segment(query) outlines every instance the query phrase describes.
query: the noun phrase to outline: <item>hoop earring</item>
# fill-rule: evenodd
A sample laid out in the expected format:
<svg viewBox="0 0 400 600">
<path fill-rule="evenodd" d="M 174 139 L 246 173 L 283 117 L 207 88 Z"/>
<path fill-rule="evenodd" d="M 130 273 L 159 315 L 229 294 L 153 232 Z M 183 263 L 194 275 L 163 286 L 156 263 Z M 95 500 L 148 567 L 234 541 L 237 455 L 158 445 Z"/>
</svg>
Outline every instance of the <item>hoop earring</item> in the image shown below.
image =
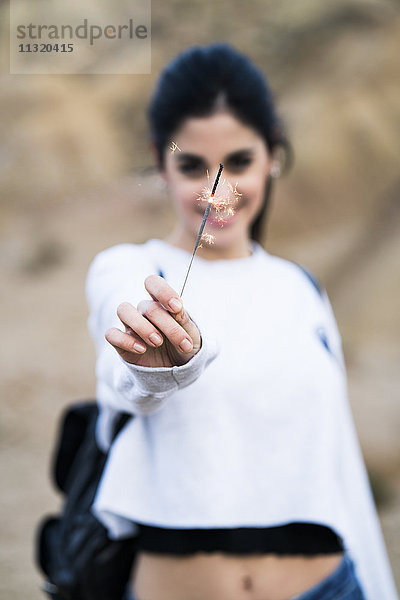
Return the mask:
<svg viewBox="0 0 400 600">
<path fill-rule="evenodd" d="M 274 162 L 271 167 L 270 172 L 270 176 L 274 179 L 276 179 L 280 177 L 281 173 L 281 167 L 279 162 Z"/>
<path fill-rule="evenodd" d="M 165 179 L 160 176 L 158 176 L 157 181 L 157 185 L 158 189 L 164 192 L 167 192 L 168 188 L 167 181 L 166 183 Z"/>
</svg>

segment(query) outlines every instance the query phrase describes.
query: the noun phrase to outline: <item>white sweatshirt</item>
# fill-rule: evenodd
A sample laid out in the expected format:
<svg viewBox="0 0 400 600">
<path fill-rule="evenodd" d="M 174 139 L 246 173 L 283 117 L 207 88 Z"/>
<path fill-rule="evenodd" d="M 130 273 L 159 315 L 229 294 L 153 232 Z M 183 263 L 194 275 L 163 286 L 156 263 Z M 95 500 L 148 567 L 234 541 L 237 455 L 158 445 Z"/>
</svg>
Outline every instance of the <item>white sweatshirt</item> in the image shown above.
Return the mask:
<svg viewBox="0 0 400 600">
<path fill-rule="evenodd" d="M 108 449 L 111 429 L 117 410 L 136 414 L 114 442 L 93 508 L 115 538 L 134 532 L 134 522 L 169 528 L 207 528 L 268 527 L 294 522 L 308 522 L 326 525 L 340 535 L 354 562 L 368 600 L 397 600 L 396 593 L 347 398 L 346 381 L 340 337 L 326 292 L 319 293 L 299 265 L 269 254 L 254 242 L 250 258 L 209 261 L 196 256 L 183 297 L 186 309 L 202 334 L 202 349 L 185 366 L 153 369 L 128 365 L 104 339 L 104 332 L 111 326 L 121 327 L 116 311 L 118 304 L 126 300 L 135 305 L 147 296 L 143 282 L 147 275 L 161 271 L 167 282 L 179 293 L 191 255 L 157 239 L 141 245 L 123 244 L 99 253 L 91 265 L 87 281 L 87 296 L 90 309 L 89 328 L 97 346 L 98 401 L 101 409 L 97 432 L 99 444 Z"/>
</svg>

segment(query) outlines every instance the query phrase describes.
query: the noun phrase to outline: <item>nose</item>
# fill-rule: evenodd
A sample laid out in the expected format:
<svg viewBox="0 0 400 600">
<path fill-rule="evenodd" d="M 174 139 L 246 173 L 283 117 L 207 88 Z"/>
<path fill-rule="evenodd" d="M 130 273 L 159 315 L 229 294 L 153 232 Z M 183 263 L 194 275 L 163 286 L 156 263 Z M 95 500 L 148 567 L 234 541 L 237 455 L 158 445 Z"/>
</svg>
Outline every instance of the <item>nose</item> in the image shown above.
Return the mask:
<svg viewBox="0 0 400 600">
<path fill-rule="evenodd" d="M 212 188 L 211 195 L 214 195 L 216 191 L 221 175 L 222 171 L 224 167 L 223 163 L 220 163 L 218 169 L 216 177 Z"/>
</svg>

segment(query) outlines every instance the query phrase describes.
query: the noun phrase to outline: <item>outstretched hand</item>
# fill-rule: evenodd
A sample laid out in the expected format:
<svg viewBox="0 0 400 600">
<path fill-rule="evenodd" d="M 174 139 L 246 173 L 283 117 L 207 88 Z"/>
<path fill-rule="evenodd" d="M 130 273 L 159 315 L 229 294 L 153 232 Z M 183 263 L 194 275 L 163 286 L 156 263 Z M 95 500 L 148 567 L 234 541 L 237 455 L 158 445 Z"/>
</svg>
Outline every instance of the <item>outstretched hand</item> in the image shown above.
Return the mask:
<svg viewBox="0 0 400 600">
<path fill-rule="evenodd" d="M 169 367 L 182 365 L 189 361 L 198 351 L 201 346 L 201 336 L 197 327 L 185 311 L 181 300 L 173 288 L 161 277 L 157 275 L 151 275 L 145 279 L 145 287 L 153 300 L 142 300 L 135 309 L 131 303 L 125 302 L 119 305 L 117 311 L 118 316 L 125 328 L 125 333 L 117 328 L 108 329 L 105 334 L 106 339 L 116 350 L 124 360 L 132 364 L 149 367 Z"/>
</svg>

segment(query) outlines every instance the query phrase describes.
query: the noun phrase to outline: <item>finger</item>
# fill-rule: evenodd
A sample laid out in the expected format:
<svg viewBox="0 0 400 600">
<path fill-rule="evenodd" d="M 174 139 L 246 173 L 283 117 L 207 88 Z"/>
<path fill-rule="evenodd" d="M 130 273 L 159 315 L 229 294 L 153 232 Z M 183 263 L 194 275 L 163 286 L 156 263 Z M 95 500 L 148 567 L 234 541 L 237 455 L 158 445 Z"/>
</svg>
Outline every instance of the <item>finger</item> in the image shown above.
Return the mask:
<svg viewBox="0 0 400 600">
<path fill-rule="evenodd" d="M 169 311 L 173 313 L 179 313 L 183 307 L 182 301 L 177 293 L 165 280 L 165 279 L 157 275 L 149 275 L 145 281 L 145 287 L 146 289 L 153 299 L 159 302 Z"/>
<path fill-rule="evenodd" d="M 149 301 L 141 301 L 138 306 L 138 311 L 145 317 L 155 325 L 176 348 L 178 350 L 185 353 L 193 351 L 193 341 L 185 330 L 177 321 L 159 302 Z"/>
<path fill-rule="evenodd" d="M 145 287 L 154 300 L 158 301 L 168 310 L 174 314 L 177 322 L 181 325 L 193 342 L 193 346 L 196 351 L 201 347 L 201 337 L 198 329 L 189 316 L 184 310 L 182 301 L 179 296 L 172 287 L 168 285 L 164 278 L 156 275 L 151 275 L 145 279 Z M 174 302 L 178 302 L 178 304 L 174 304 Z"/>
<path fill-rule="evenodd" d="M 143 354 L 146 350 L 146 346 L 143 341 L 137 336 L 133 334 L 129 333 L 125 333 L 117 328 L 111 328 L 106 331 L 105 336 L 106 340 L 125 358 L 125 353 Z"/>
<path fill-rule="evenodd" d="M 118 305 L 117 314 L 124 325 L 129 328 L 129 330 L 138 336 L 147 344 L 153 347 L 158 347 L 163 344 L 163 339 L 160 333 L 149 320 L 144 317 L 134 306 L 127 302 Z"/>
<path fill-rule="evenodd" d="M 192 321 L 188 313 L 184 310 L 175 315 L 174 317 L 177 322 L 187 333 L 193 342 L 193 347 L 196 352 L 201 346 L 201 336 L 196 324 Z"/>
</svg>

